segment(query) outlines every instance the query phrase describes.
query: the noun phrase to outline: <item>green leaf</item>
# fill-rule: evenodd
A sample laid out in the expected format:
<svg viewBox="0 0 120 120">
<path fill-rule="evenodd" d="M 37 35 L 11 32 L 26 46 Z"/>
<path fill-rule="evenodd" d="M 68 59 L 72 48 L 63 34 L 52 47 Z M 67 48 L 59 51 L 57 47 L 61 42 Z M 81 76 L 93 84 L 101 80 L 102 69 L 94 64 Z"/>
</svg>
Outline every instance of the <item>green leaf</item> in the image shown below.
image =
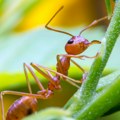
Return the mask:
<svg viewBox="0 0 120 120">
<path fill-rule="evenodd" d="M 120 111 L 119 111 L 115 113 L 107 116 L 102 117 L 99 119 L 97 120 L 120 120 Z"/>
<path fill-rule="evenodd" d="M 70 113 L 67 111 L 63 110 L 59 108 L 48 108 L 50 109 L 46 109 L 43 111 L 38 112 L 22 120 L 76 120 L 70 117 Z"/>
</svg>

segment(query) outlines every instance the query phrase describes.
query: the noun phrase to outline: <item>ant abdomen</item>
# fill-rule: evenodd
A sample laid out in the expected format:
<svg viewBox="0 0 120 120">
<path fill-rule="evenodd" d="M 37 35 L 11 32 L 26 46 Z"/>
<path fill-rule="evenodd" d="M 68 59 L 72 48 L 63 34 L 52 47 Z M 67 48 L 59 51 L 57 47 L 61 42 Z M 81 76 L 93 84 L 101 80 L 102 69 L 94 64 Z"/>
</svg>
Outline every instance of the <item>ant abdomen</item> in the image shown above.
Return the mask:
<svg viewBox="0 0 120 120">
<path fill-rule="evenodd" d="M 37 112 L 37 99 L 35 98 L 30 97 L 26 96 L 25 96 L 23 97 L 22 97 L 14 102 L 15 103 L 11 105 L 7 113 L 7 115 L 6 120 L 20 120 L 25 117 L 35 112 L 36 110 Z"/>
</svg>

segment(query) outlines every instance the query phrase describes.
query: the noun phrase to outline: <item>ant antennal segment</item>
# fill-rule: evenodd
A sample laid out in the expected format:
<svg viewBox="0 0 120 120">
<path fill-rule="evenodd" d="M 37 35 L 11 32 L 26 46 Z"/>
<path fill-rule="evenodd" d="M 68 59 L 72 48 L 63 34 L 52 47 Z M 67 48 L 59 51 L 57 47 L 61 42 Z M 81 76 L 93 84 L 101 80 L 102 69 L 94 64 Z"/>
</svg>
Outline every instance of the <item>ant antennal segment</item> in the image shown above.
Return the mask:
<svg viewBox="0 0 120 120">
<path fill-rule="evenodd" d="M 53 31 L 62 33 L 73 37 L 75 35 L 70 34 L 70 33 L 59 30 L 54 29 L 48 26 L 48 25 L 53 19 L 64 7 L 65 6 L 61 6 L 58 10 L 52 17 L 45 26 L 45 28 L 46 28 Z"/>
<path fill-rule="evenodd" d="M 79 36 L 86 30 L 90 28 L 94 25 L 95 25 L 100 22 L 104 20 L 108 19 L 108 16 L 106 16 L 100 19 L 96 20 L 95 20 L 89 25 L 82 30 L 80 31 Z"/>
</svg>

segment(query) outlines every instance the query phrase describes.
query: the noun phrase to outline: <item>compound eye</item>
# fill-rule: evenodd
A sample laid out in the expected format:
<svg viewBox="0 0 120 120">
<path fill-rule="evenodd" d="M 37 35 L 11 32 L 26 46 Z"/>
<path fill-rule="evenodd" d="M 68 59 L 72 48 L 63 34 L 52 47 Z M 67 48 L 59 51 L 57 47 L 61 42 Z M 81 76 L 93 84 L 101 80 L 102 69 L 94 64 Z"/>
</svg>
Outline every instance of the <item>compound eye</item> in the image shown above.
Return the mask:
<svg viewBox="0 0 120 120">
<path fill-rule="evenodd" d="M 72 39 L 71 39 L 66 43 L 71 44 L 74 42 Z"/>
</svg>

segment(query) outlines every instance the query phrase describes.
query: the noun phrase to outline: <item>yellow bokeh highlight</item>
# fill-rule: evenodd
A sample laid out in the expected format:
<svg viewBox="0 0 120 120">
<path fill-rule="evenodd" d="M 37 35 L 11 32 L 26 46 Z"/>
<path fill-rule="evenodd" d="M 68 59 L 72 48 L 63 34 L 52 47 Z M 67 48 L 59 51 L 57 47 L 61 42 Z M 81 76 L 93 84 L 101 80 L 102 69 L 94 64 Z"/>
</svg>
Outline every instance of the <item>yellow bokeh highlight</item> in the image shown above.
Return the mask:
<svg viewBox="0 0 120 120">
<path fill-rule="evenodd" d="M 19 25 L 19 26 L 15 29 L 19 31 L 24 30 L 30 29 L 41 26 L 44 26 L 55 13 L 60 7 L 64 5 L 64 9 L 58 14 L 50 24 L 50 26 L 57 26 L 68 27 L 77 26 L 84 22 L 88 23 L 95 19 L 97 17 L 98 19 L 100 15 L 101 17 L 103 13 L 104 15 L 104 10 L 101 11 L 101 13 L 97 14 L 98 11 L 94 9 L 96 9 L 95 5 L 103 2 L 93 0 L 92 2 L 88 0 L 85 1 L 81 0 L 45 0 L 40 2 L 36 5 L 28 12 Z M 103 4 L 99 4 L 99 8 L 101 5 Z"/>
<path fill-rule="evenodd" d="M 21 28 L 24 29 L 28 29 L 39 26 L 43 25 L 48 22 L 48 21 L 55 12 L 56 11 L 57 11 L 59 7 L 63 5 L 63 1 L 65 0 L 46 0 L 43 2 L 41 2 L 32 9 L 25 17 L 22 21 L 19 27 L 21 30 Z"/>
</svg>

